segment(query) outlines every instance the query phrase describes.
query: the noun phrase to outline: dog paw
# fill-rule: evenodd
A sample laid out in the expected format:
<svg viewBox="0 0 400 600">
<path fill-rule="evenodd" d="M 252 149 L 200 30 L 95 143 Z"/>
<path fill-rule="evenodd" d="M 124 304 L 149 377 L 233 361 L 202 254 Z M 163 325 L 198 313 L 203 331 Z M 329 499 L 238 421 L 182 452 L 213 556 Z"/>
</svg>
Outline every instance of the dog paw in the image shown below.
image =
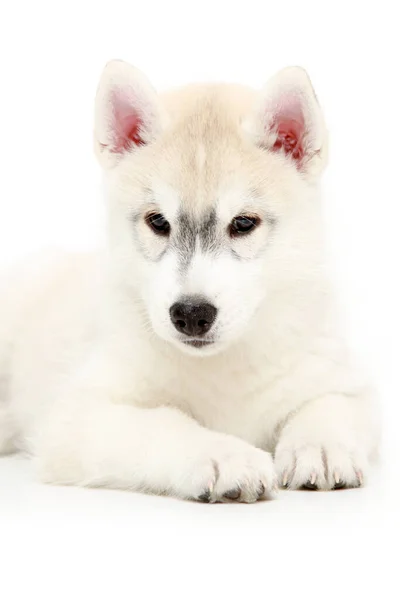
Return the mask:
<svg viewBox="0 0 400 600">
<path fill-rule="evenodd" d="M 294 489 L 321 490 L 333 490 L 363 486 L 366 461 L 360 452 L 354 449 L 352 444 L 333 443 L 319 444 L 297 444 L 284 441 L 278 444 L 275 454 L 275 464 L 277 471 L 280 485 L 285 488 Z"/>
<path fill-rule="evenodd" d="M 246 443 L 227 436 L 221 436 L 196 458 L 191 467 L 190 471 L 181 483 L 180 495 L 203 502 L 235 502 L 252 503 L 262 499 L 270 499 L 277 490 L 278 485 L 273 462 L 271 455 Z"/>
</svg>

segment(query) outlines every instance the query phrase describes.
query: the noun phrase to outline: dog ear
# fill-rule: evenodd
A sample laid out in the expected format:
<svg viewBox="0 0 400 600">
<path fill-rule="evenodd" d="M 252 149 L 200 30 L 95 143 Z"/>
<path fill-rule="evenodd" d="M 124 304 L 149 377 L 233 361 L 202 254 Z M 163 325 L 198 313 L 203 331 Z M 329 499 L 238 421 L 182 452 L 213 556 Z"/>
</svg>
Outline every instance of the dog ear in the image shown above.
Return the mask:
<svg viewBox="0 0 400 600">
<path fill-rule="evenodd" d="M 276 74 L 269 82 L 259 96 L 253 115 L 246 122 L 246 127 L 259 146 L 273 152 L 277 153 L 290 160 L 301 173 L 310 177 L 320 173 L 326 161 L 327 145 L 326 132 L 322 114 L 314 91 L 307 73 L 301 67 L 289 67 Z"/>
<path fill-rule="evenodd" d="M 158 96 L 145 76 L 138 70 L 127 63 L 117 60 L 112 60 L 105 66 L 98 87 L 95 105 L 95 150 L 101 164 L 106 167 L 113 167 L 123 155 L 151 142 L 161 132 L 161 125 L 160 106 Z"/>
</svg>

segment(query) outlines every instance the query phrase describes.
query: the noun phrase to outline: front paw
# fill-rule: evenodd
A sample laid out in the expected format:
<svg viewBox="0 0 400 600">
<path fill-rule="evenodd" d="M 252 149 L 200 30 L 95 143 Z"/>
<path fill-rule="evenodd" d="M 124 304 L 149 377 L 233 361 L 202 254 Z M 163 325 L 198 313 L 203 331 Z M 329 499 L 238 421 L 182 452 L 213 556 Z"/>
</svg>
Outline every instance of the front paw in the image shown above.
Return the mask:
<svg viewBox="0 0 400 600">
<path fill-rule="evenodd" d="M 330 490 L 359 487 L 363 484 L 367 461 L 361 452 L 356 449 L 352 443 L 336 443 L 331 441 L 324 443 L 314 443 L 296 442 L 289 437 L 282 439 L 277 446 L 275 454 L 275 464 L 281 486 L 289 489 Z"/>
<path fill-rule="evenodd" d="M 233 437 L 220 435 L 214 438 L 212 442 L 198 452 L 196 457 L 185 465 L 185 473 L 181 480 L 178 493 L 182 497 L 198 500 L 204 502 L 238 502 L 251 503 L 263 499 L 271 498 L 277 489 L 277 480 L 271 455 Z"/>
</svg>

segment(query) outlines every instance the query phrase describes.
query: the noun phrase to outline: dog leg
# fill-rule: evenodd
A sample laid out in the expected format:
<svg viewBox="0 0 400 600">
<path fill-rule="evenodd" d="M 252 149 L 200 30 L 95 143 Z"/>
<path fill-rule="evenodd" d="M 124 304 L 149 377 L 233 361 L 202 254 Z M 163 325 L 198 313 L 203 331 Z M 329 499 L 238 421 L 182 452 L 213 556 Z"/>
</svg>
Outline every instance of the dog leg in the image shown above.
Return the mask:
<svg viewBox="0 0 400 600">
<path fill-rule="evenodd" d="M 253 502 L 261 498 L 268 498 L 277 485 L 271 455 L 237 438 L 205 429 L 181 411 L 170 407 L 140 408 L 115 402 L 116 394 L 105 386 L 87 380 L 71 387 L 65 399 L 55 404 L 45 423 L 40 423 L 39 432 L 34 436 L 32 449 L 41 480 L 51 483 L 114 487 L 161 494 L 168 494 L 185 499 L 195 499 L 208 502 L 229 501 Z"/>
</svg>

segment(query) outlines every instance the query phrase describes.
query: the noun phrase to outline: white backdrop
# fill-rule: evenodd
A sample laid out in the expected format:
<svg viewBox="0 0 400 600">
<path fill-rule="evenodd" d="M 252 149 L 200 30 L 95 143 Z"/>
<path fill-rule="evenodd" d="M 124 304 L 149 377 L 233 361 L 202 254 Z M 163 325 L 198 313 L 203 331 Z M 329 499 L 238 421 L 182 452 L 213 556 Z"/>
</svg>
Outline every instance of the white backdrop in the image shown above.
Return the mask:
<svg viewBox="0 0 400 600">
<path fill-rule="evenodd" d="M 83 598 L 120 596 L 150 599 L 162 593 L 180 598 L 215 597 L 220 594 L 241 598 L 246 594 L 312 597 L 371 593 L 390 584 L 392 555 L 384 541 L 399 532 L 396 491 L 399 455 L 396 431 L 400 417 L 398 375 L 400 323 L 399 313 L 400 199 L 399 186 L 400 104 L 398 59 L 400 51 L 394 2 L 261 0 L 219 1 L 76 1 L 7 1 L 1 7 L 0 216 L 0 264 L 8 264 L 40 247 L 56 244 L 73 249 L 93 247 L 101 240 L 103 220 L 100 173 L 92 153 L 92 114 L 94 93 L 102 67 L 111 58 L 124 58 L 142 69 L 158 89 L 195 80 L 232 80 L 260 86 L 283 65 L 300 64 L 308 70 L 322 104 L 331 134 L 331 162 L 324 179 L 326 215 L 333 269 L 346 313 L 350 337 L 379 386 L 386 420 L 383 471 L 367 490 L 332 494 L 293 494 L 268 505 L 252 507 L 205 507 L 114 492 L 49 489 L 34 485 L 30 468 L 19 460 L 0 460 L 0 519 L 7 541 L 0 543 L 0 588 L 13 590 L 6 598 L 25 598 L 24 590 L 33 595 Z"/>
</svg>

